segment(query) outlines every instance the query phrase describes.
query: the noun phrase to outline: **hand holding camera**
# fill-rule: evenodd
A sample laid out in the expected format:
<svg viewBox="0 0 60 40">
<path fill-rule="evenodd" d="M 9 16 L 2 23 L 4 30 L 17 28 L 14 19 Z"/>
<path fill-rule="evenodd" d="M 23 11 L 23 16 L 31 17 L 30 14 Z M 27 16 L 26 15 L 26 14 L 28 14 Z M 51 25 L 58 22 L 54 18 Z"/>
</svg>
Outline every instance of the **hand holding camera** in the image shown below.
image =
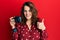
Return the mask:
<svg viewBox="0 0 60 40">
<path fill-rule="evenodd" d="M 21 21 L 21 17 L 17 16 L 13 16 L 15 17 L 11 17 L 10 20 L 10 24 L 12 27 L 13 30 L 15 28 L 15 24 L 18 23 L 22 22 Z"/>
</svg>

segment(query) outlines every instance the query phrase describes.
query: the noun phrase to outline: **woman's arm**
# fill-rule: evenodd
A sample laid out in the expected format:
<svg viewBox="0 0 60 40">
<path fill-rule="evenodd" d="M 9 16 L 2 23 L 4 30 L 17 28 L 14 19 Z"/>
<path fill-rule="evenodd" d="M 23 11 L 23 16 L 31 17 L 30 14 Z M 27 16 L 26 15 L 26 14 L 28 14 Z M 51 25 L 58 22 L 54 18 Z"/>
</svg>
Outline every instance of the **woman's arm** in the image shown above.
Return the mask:
<svg viewBox="0 0 60 40">
<path fill-rule="evenodd" d="M 48 35 L 46 29 L 45 25 L 44 24 L 44 19 L 42 19 L 42 22 L 37 22 L 37 26 L 41 33 L 40 32 L 41 39 L 39 40 L 47 40 Z"/>
<path fill-rule="evenodd" d="M 41 34 L 39 35 L 41 36 L 40 40 L 47 40 L 48 36 L 47 31 L 45 30 L 40 30 Z"/>
<path fill-rule="evenodd" d="M 14 17 L 11 17 L 10 20 L 10 24 L 12 28 L 12 40 L 17 40 L 18 38 L 18 30 L 16 26 L 14 25 L 16 25 Z"/>
<path fill-rule="evenodd" d="M 15 29 L 12 29 L 12 39 L 14 40 L 18 40 L 18 33 L 17 28 L 13 28 Z"/>
</svg>

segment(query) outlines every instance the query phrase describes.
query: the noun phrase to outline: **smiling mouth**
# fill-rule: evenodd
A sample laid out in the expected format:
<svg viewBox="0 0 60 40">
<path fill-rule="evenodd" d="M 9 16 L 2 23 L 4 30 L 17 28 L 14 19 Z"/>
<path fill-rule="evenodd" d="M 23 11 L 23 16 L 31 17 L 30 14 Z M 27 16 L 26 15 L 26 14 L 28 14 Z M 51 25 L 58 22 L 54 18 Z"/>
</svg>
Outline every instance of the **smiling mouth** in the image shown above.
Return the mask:
<svg viewBox="0 0 60 40">
<path fill-rule="evenodd" d="M 30 15 L 27 15 L 28 18 Z"/>
</svg>

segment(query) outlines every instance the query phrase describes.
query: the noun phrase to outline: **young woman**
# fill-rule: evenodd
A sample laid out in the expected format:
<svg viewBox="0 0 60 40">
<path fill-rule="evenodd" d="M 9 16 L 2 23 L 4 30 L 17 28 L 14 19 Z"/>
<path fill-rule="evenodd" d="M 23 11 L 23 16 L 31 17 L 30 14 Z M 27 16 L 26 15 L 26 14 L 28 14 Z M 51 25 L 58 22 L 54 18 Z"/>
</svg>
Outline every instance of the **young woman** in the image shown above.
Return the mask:
<svg viewBox="0 0 60 40">
<path fill-rule="evenodd" d="M 13 32 L 13 40 L 47 40 L 47 35 L 46 28 L 44 24 L 44 19 L 42 19 L 42 20 L 37 18 L 37 11 L 33 3 L 31 2 L 25 2 L 22 7 L 21 14 L 21 22 L 20 23 L 16 23 L 13 16 L 12 18 L 11 16 L 10 21 L 10 25 L 12 26 Z"/>
</svg>

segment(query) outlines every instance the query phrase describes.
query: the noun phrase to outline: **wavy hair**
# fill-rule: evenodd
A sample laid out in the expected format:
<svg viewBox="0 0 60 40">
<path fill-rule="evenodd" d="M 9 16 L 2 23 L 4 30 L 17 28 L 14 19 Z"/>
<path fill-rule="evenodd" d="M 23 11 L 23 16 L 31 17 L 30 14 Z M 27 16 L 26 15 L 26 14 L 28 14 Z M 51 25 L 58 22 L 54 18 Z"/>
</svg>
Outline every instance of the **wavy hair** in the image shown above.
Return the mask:
<svg viewBox="0 0 60 40">
<path fill-rule="evenodd" d="M 37 12 L 38 14 L 37 10 L 32 2 L 25 2 L 22 7 L 21 14 L 21 18 L 22 18 L 21 22 L 22 24 L 26 24 L 27 19 L 25 18 L 24 13 L 24 7 L 27 6 L 29 7 L 32 13 L 32 15 L 31 22 L 32 20 L 31 24 L 34 24 L 36 28 L 37 28 L 40 33 L 41 31 L 40 36 L 41 37 L 40 40 L 45 40 L 46 37 L 47 39 L 46 33 L 44 34 L 42 34 L 42 30 L 38 29 L 37 26 L 37 21 L 40 21 L 41 23 L 42 20 L 38 18 L 37 17 Z M 44 37 L 43 38 L 43 36 L 44 36 Z"/>
<path fill-rule="evenodd" d="M 35 5 L 31 2 L 25 2 L 22 7 L 21 14 L 22 22 L 20 23 L 25 24 L 26 24 L 27 19 L 25 18 L 24 13 L 24 7 L 27 6 L 29 7 L 32 13 L 32 17 L 31 20 L 32 22 L 30 23 L 35 25 L 37 21 L 37 12 L 38 14 L 36 7 L 35 9 Z"/>
</svg>

